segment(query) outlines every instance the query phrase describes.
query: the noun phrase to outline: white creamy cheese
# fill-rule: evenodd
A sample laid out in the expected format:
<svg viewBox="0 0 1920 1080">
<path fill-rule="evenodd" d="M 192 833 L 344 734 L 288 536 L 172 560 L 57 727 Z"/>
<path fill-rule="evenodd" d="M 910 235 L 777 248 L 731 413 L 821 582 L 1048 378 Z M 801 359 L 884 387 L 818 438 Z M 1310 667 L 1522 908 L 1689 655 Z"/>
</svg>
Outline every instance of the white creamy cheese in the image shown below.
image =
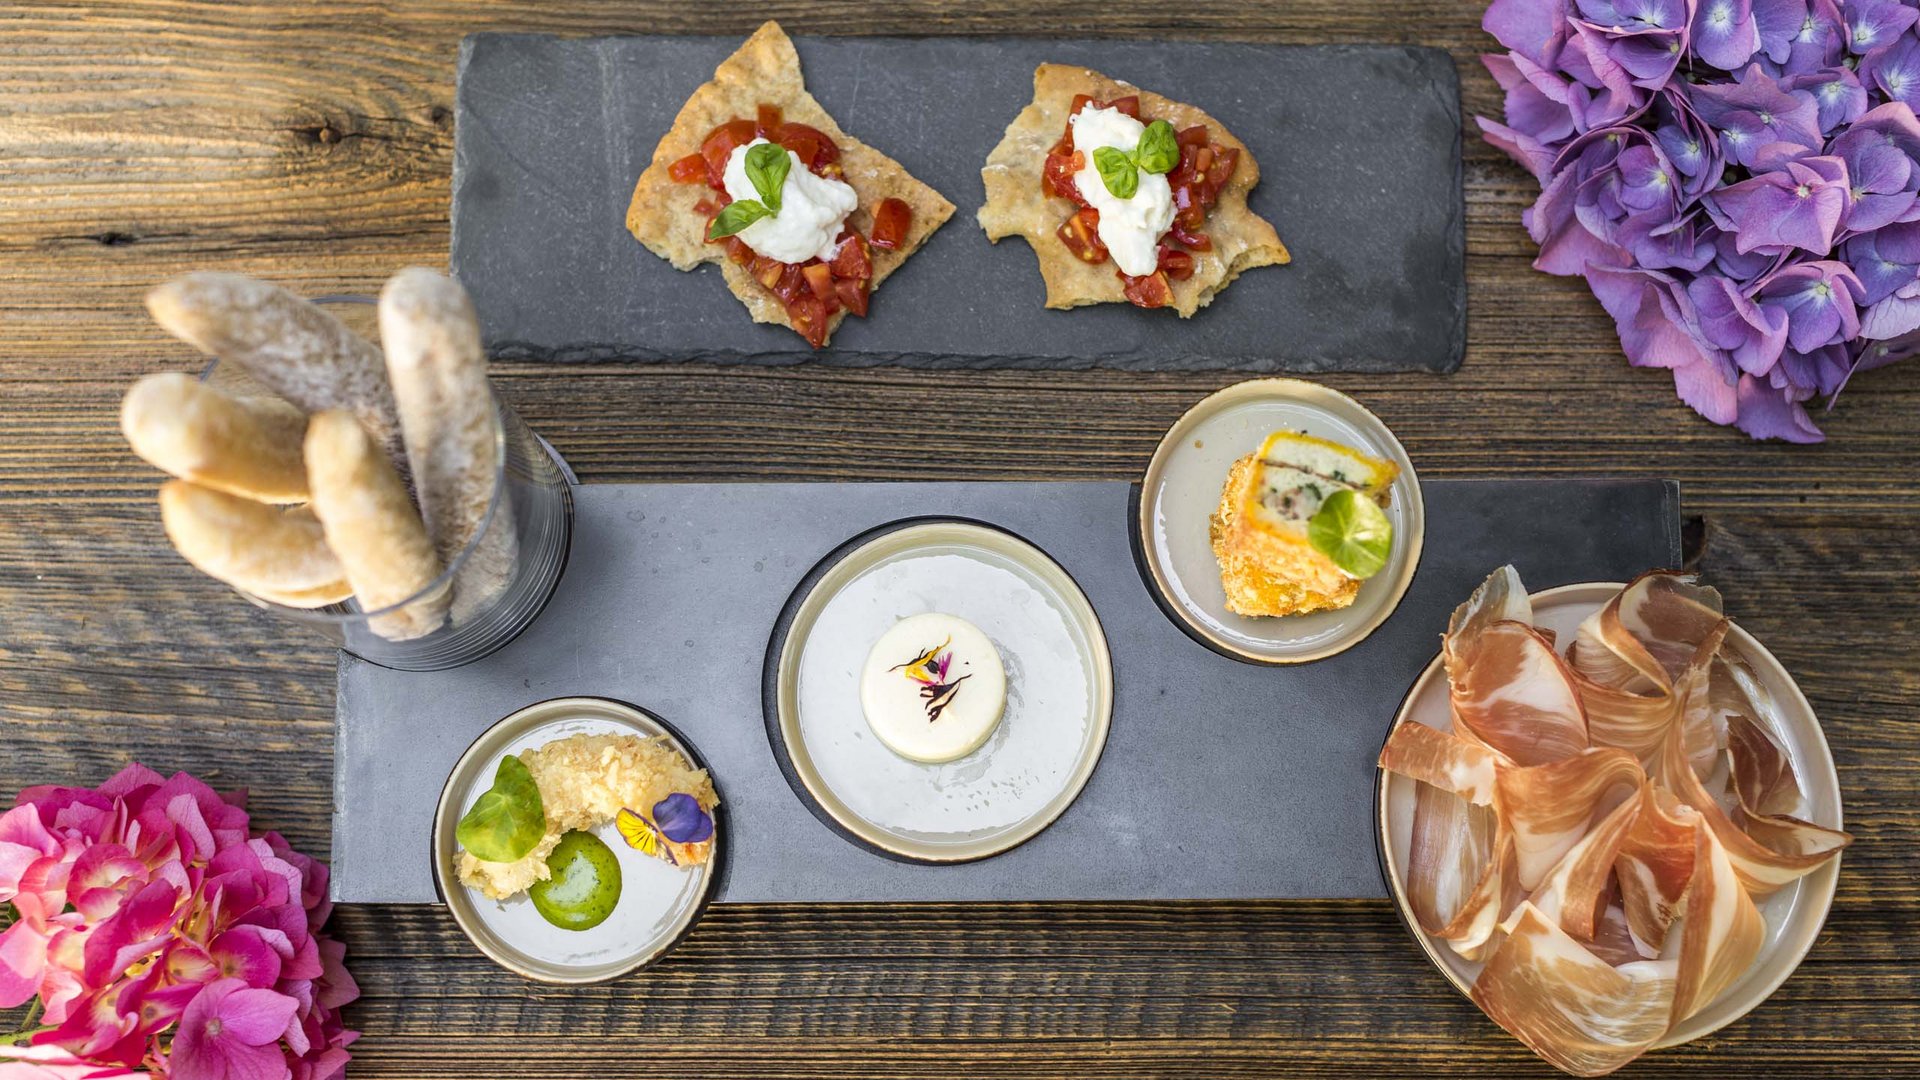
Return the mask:
<svg viewBox="0 0 1920 1080">
<path fill-rule="evenodd" d="M 940 763 L 964 757 L 983 745 L 1001 723 L 1007 699 L 1007 675 L 994 644 L 977 626 L 961 618 L 942 613 L 925 613 L 900 620 L 877 640 L 862 667 L 860 697 L 864 716 L 879 741 L 901 757 L 926 763 Z"/>
<path fill-rule="evenodd" d="M 781 190 L 781 207 L 773 217 L 758 220 L 736 234 L 749 248 L 761 255 L 787 263 L 802 263 L 814 258 L 831 260 L 847 216 L 857 207 L 858 199 L 854 189 L 843 181 L 816 176 L 789 150 L 790 168 Z M 724 186 L 731 200 L 761 199 L 747 174 L 745 160 L 748 149 L 768 141 L 760 138 L 732 150 L 724 170 Z"/>
<path fill-rule="evenodd" d="M 1084 156 L 1084 166 L 1073 177 L 1081 196 L 1099 213 L 1098 235 L 1120 270 L 1131 276 L 1144 276 L 1156 271 L 1159 238 L 1171 227 L 1174 217 L 1171 187 L 1165 175 L 1140 171 L 1136 193 L 1126 200 L 1114 196 L 1107 188 L 1094 162 L 1095 149 L 1111 146 L 1132 153 L 1137 147 L 1146 125 L 1114 108 L 1096 108 L 1089 103 L 1068 120 L 1073 130 L 1074 148 Z"/>
</svg>

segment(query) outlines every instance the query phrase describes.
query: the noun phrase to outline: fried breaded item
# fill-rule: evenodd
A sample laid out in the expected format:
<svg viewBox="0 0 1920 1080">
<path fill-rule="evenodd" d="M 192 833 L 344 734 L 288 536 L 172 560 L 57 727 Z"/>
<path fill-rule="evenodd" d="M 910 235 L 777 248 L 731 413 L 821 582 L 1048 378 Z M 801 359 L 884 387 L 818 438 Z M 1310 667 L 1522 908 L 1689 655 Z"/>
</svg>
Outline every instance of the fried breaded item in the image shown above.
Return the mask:
<svg viewBox="0 0 1920 1080">
<path fill-rule="evenodd" d="M 976 218 L 991 241 L 1020 235 L 1033 247 L 1047 288 L 1046 308 L 1061 309 L 1096 303 L 1127 302 L 1112 262 L 1089 264 L 1076 257 L 1056 235 L 1057 228 L 1078 209 L 1070 200 L 1048 194 L 1041 184 L 1047 154 L 1063 133 L 1074 96 L 1082 93 L 1102 101 L 1138 93 L 1142 117 L 1167 120 L 1177 130 L 1204 124 L 1212 142 L 1239 150 L 1238 164 L 1208 215 L 1204 230 L 1213 242 L 1210 252 L 1193 252 L 1194 272 L 1188 280 L 1172 281 L 1173 307 L 1182 318 L 1190 317 L 1246 269 L 1290 262 L 1291 256 L 1271 225 L 1247 208 L 1247 195 L 1259 181 L 1260 170 L 1250 150 L 1207 113 L 1080 66 L 1041 64 L 1034 73 L 1034 97 L 1009 126 L 981 171 L 987 197 Z"/>
<path fill-rule="evenodd" d="M 1258 480 L 1257 455 L 1250 454 L 1233 463 L 1217 509 L 1210 519 L 1209 537 L 1219 563 L 1228 610 L 1247 616 L 1282 616 L 1351 606 L 1362 582 L 1343 573 L 1331 560 L 1308 544 L 1304 528 L 1295 533 L 1261 528 L 1245 510 Z"/>
<path fill-rule="evenodd" d="M 713 79 L 695 90 L 656 147 L 649 165 L 637 181 L 626 217 L 627 230 L 646 247 L 682 271 L 705 263 L 719 263 L 729 289 L 745 304 L 755 322 L 791 325 L 784 306 L 743 267 L 726 258 L 724 246 L 706 242 L 707 217 L 693 207 L 711 193 L 705 184 L 676 182 L 667 174 L 670 164 L 697 151 L 713 128 L 735 118 L 753 118 L 760 103 L 780 107 L 786 120 L 813 126 L 828 136 L 839 147 L 842 179 L 856 191 L 860 202 L 846 222 L 863 235 L 871 235 L 874 208 L 889 197 L 902 199 L 912 211 L 908 233 L 898 250 L 872 250 L 873 291 L 952 215 L 954 206 L 934 189 L 914 178 L 897 162 L 843 131 L 806 89 L 794 44 L 776 22 L 768 21 L 716 69 Z M 828 319 L 829 336 L 846 314 L 843 308 Z"/>
</svg>

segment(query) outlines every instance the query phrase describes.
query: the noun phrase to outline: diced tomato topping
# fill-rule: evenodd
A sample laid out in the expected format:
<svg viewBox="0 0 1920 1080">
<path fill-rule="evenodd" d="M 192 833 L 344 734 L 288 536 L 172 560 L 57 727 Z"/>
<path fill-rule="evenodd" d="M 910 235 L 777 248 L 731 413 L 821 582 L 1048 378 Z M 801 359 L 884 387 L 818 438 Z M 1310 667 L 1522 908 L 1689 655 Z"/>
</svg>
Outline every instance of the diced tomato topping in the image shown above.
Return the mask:
<svg viewBox="0 0 1920 1080">
<path fill-rule="evenodd" d="M 834 296 L 833 273 L 829 264 L 815 261 L 801 266 L 801 271 L 806 284 L 816 298 L 827 302 Z"/>
<path fill-rule="evenodd" d="M 1098 107 L 1115 109 L 1124 114 L 1135 119 L 1140 119 L 1140 100 L 1138 95 L 1126 95 L 1104 103 L 1098 103 Z"/>
<path fill-rule="evenodd" d="M 703 142 L 700 153 L 706 164 L 709 185 L 717 189 L 724 189 L 724 174 L 727 161 L 733 150 L 752 141 L 756 136 L 756 126 L 753 120 L 735 119 L 716 127 Z"/>
<path fill-rule="evenodd" d="M 1090 264 L 1104 263 L 1109 257 L 1108 250 L 1097 234 L 1099 215 L 1095 209 L 1087 208 L 1078 211 L 1064 222 L 1057 230 L 1057 235 L 1075 257 Z"/>
<path fill-rule="evenodd" d="M 751 274 L 764 287 L 770 290 L 776 290 L 787 264 L 763 255 L 756 254 L 749 269 Z"/>
<path fill-rule="evenodd" d="M 1173 280 L 1188 280 L 1194 272 L 1195 260 L 1191 254 L 1162 244 L 1157 252 L 1157 269 Z"/>
<path fill-rule="evenodd" d="M 756 117 L 756 137 L 779 142 L 777 135 L 783 124 L 783 112 L 778 106 L 763 103 L 757 106 Z"/>
<path fill-rule="evenodd" d="M 1208 129 L 1203 125 L 1196 125 L 1177 131 L 1176 142 L 1181 146 L 1205 146 L 1209 141 Z"/>
<path fill-rule="evenodd" d="M 853 315 L 863 317 L 867 316 L 869 301 L 869 281 L 865 278 L 851 279 L 835 277 L 833 285 L 841 305 Z"/>
<path fill-rule="evenodd" d="M 721 198 L 717 200 L 710 196 L 703 197 L 694 204 L 694 211 L 709 220 L 721 210 L 730 200 L 725 199 L 723 193 Z"/>
<path fill-rule="evenodd" d="M 795 153 L 808 168 L 818 174 L 826 175 L 827 168 L 836 164 L 839 158 L 838 147 L 826 134 L 808 125 L 790 122 L 779 125 L 777 132 L 771 139 Z"/>
<path fill-rule="evenodd" d="M 1043 171 L 1043 188 L 1051 195 L 1067 198 L 1083 208 L 1087 205 L 1077 188 L 1074 177 L 1085 165 L 1083 154 L 1069 148 L 1064 154 L 1056 150 L 1047 157 Z"/>
<path fill-rule="evenodd" d="M 1207 252 L 1212 250 L 1212 245 L 1210 237 L 1204 233 L 1188 230 L 1176 219 L 1170 229 L 1169 234 L 1175 240 L 1192 251 Z"/>
<path fill-rule="evenodd" d="M 737 264 L 743 266 L 751 266 L 757 256 L 748 245 L 736 235 L 725 237 L 723 241 L 728 257 Z"/>
<path fill-rule="evenodd" d="M 1207 168 L 1207 179 L 1217 195 L 1218 189 L 1224 187 L 1231 176 L 1237 164 L 1238 150 L 1234 148 L 1217 148 L 1214 153 L 1212 162 Z"/>
<path fill-rule="evenodd" d="M 809 295 L 786 302 L 790 324 L 815 348 L 820 348 L 825 344 L 828 332 L 828 316 L 827 305 L 817 297 Z"/>
<path fill-rule="evenodd" d="M 870 240 L 872 246 L 885 250 L 897 250 L 904 244 L 909 231 L 911 220 L 911 209 L 902 199 L 888 198 L 881 202 L 874 212 L 874 220 Z"/>
<path fill-rule="evenodd" d="M 1158 308 L 1170 304 L 1173 299 L 1171 287 L 1166 272 L 1157 270 L 1152 274 L 1140 277 L 1133 277 L 1123 274 L 1119 275 L 1124 284 L 1123 293 L 1131 303 L 1144 308 Z"/>
<path fill-rule="evenodd" d="M 864 281 L 872 277 L 873 270 L 870 251 L 866 240 L 854 232 L 843 240 L 831 263 L 832 274 L 837 279 Z"/>
<path fill-rule="evenodd" d="M 693 153 L 674 162 L 668 167 L 668 176 L 674 181 L 683 183 L 699 181 L 703 181 L 707 178 L 706 159 L 699 153 Z"/>
</svg>

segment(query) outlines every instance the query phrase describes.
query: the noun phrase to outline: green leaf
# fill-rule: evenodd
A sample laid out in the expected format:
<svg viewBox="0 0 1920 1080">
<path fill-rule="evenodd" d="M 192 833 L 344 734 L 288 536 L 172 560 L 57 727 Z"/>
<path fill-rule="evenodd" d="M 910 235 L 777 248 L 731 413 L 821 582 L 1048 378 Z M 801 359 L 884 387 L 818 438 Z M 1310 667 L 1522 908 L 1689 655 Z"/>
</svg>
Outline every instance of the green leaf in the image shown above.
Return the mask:
<svg viewBox="0 0 1920 1080">
<path fill-rule="evenodd" d="M 1145 128 L 1134 156 L 1139 168 L 1151 173 L 1160 174 L 1168 173 L 1179 164 L 1180 153 L 1176 134 L 1171 124 L 1162 118 L 1153 121 Z"/>
<path fill-rule="evenodd" d="M 1117 198 L 1125 199 L 1133 197 L 1137 190 L 1138 174 L 1134 162 L 1126 152 L 1112 147 L 1101 147 L 1094 151 L 1094 163 L 1108 191 Z"/>
<path fill-rule="evenodd" d="M 1364 579 L 1376 575 L 1385 565 L 1391 550 L 1393 529 L 1390 521 L 1377 503 L 1357 490 L 1343 488 L 1329 496 L 1309 521 L 1307 531 L 1310 544 L 1329 558 L 1342 570 L 1355 578 Z"/>
<path fill-rule="evenodd" d="M 546 822 L 542 797 L 527 766 L 516 756 L 509 755 L 501 761 L 492 787 L 480 797 L 461 819 L 456 828 L 456 838 L 463 848 L 480 860 L 503 863 L 517 861 L 531 852 L 545 834 Z"/>
<path fill-rule="evenodd" d="M 777 214 L 781 208 L 782 188 L 790 170 L 792 159 L 785 147 L 776 143 L 766 142 L 748 148 L 744 163 L 747 176 L 761 197 L 761 201 L 771 214 Z"/>
<path fill-rule="evenodd" d="M 708 232 L 708 240 L 716 240 L 736 234 L 758 220 L 773 216 L 773 212 L 760 202 L 748 199 L 735 201 L 727 205 L 711 222 Z"/>
</svg>

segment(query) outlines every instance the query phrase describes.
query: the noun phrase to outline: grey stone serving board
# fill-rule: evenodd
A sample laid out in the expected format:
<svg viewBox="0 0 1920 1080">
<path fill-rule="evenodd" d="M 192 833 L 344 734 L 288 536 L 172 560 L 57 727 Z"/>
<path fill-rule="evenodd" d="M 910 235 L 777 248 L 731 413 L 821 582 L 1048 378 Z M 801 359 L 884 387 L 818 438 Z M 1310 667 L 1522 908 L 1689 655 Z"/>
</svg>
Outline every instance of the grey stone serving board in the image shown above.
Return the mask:
<svg viewBox="0 0 1920 1080">
<path fill-rule="evenodd" d="M 845 320 L 829 348 L 814 354 L 789 328 L 753 324 L 712 266 L 684 275 L 645 250 L 623 228 L 632 187 L 683 103 L 742 39 L 653 36 L 576 39 L 481 33 L 463 41 L 458 66 L 451 269 L 474 296 L 493 355 L 573 361 L 622 359 L 954 367 L 1205 369 L 1310 372 L 1456 369 L 1464 351 L 1466 299 L 1458 76 L 1446 51 L 1405 46 L 1284 46 L 1166 41 L 807 37 L 796 39 L 808 87 L 845 130 L 893 157 L 957 205 L 952 219 L 877 293 L 870 318 Z M 1263 174 L 1250 202 L 1292 249 L 1293 265 L 1249 271 L 1191 321 L 1119 304 L 1048 312 L 1034 254 L 1022 240 L 990 245 L 973 218 L 984 197 L 979 168 L 1030 96 L 1033 68 L 1044 62 L 1080 63 L 1207 110 L 1252 149 Z"/>
<path fill-rule="evenodd" d="M 1428 518 L 1422 564 L 1397 613 L 1361 644 L 1321 663 L 1285 668 L 1253 666 L 1210 652 L 1176 628 L 1148 592 L 1132 554 L 1129 483 L 742 484 L 592 485 L 577 488 L 574 542 L 566 573 L 542 618 L 515 642 L 480 662 L 442 673 L 392 672 L 342 654 L 338 673 L 332 894 L 344 902 L 435 902 L 428 846 L 435 802 L 459 754 L 493 722 L 533 702 L 577 694 L 622 699 L 660 715 L 690 741 L 712 770 L 725 802 L 729 869 L 717 900 L 741 902 L 1384 897 L 1372 836 L 1374 760 L 1403 694 L 1435 652 L 1449 612 L 1495 567 L 1512 561 L 1533 589 L 1584 580 L 1618 580 L 1679 561 L 1678 486 L 1668 481 L 1433 481 L 1423 484 Z M 1075 804 L 1035 840 L 1000 856 L 956 867 L 900 863 L 848 843 L 815 818 L 778 769 L 762 714 L 762 663 L 776 619 L 801 577 L 849 537 L 893 520 L 929 514 L 964 516 L 1009 528 L 1046 550 L 1078 581 L 1101 620 L 1113 654 L 1115 702 L 1109 739 L 1097 770 Z"/>
</svg>

